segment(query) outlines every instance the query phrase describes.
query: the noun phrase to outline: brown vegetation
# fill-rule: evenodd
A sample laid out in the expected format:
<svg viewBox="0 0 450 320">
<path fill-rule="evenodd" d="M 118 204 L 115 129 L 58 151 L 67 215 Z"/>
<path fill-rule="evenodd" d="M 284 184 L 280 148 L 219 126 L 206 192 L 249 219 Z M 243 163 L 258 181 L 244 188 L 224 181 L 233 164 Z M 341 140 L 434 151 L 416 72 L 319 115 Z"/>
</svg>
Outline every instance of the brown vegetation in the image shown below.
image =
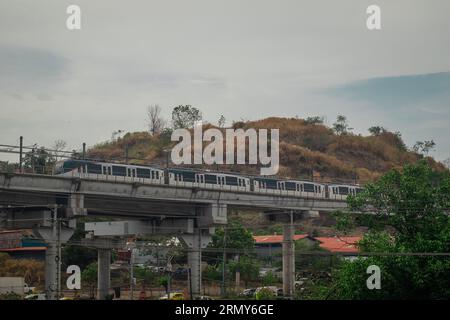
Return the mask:
<svg viewBox="0 0 450 320">
<path fill-rule="evenodd" d="M 279 176 L 293 178 L 304 178 L 327 182 L 332 181 L 341 181 L 363 183 L 374 180 L 389 169 L 402 167 L 405 163 L 415 163 L 423 157 L 415 152 L 408 151 L 401 138 L 400 134 L 387 131 L 375 136 L 365 136 L 350 134 L 336 135 L 331 128 L 321 124 L 311 124 L 302 119 L 270 117 L 262 120 L 243 122 L 235 122 L 232 128 L 280 129 L 280 167 Z M 90 158 L 111 160 L 115 159 L 124 161 L 126 148 L 128 148 L 128 158 L 131 163 L 165 165 L 166 157 L 164 150 L 169 148 L 176 143 L 170 141 L 170 131 L 166 130 L 159 134 L 153 135 L 146 132 L 127 133 L 125 136 L 114 141 L 100 144 L 91 149 L 88 154 Z M 240 172 L 257 173 L 256 166 L 224 166 L 219 166 L 219 170 L 231 170 Z M 443 165 L 428 157 L 429 163 L 436 169 L 444 169 Z"/>
</svg>

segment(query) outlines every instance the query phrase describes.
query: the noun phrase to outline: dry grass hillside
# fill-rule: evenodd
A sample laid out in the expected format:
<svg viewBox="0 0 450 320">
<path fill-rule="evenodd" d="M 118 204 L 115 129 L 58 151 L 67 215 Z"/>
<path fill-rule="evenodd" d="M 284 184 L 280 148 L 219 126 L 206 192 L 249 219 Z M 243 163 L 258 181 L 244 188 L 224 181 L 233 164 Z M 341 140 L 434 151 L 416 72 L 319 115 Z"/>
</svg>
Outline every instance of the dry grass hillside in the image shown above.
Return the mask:
<svg viewBox="0 0 450 320">
<path fill-rule="evenodd" d="M 322 124 L 311 124 L 302 119 L 272 117 L 257 121 L 237 122 L 233 123 L 234 128 L 244 128 L 267 129 L 276 128 L 280 130 L 280 165 L 279 176 L 293 178 L 306 178 L 321 181 L 341 181 L 363 183 L 375 179 L 382 174 L 392 168 L 397 168 L 407 163 L 414 163 L 424 157 L 408 150 L 404 144 L 400 135 L 390 132 L 383 132 L 378 135 L 363 136 L 354 134 L 336 135 L 332 129 Z M 153 136 L 147 132 L 128 133 L 119 139 L 99 144 L 90 149 L 88 153 L 90 158 L 124 161 L 127 152 L 129 163 L 150 164 L 165 166 L 166 160 L 166 151 L 176 143 L 170 141 L 170 129 Z M 227 166 L 219 166 L 219 170 L 243 172 L 253 174 L 259 172 L 258 167 L 241 165 Z M 443 165 L 428 157 L 427 161 L 435 168 L 445 170 Z M 206 125 L 205 129 L 213 125 Z"/>
</svg>

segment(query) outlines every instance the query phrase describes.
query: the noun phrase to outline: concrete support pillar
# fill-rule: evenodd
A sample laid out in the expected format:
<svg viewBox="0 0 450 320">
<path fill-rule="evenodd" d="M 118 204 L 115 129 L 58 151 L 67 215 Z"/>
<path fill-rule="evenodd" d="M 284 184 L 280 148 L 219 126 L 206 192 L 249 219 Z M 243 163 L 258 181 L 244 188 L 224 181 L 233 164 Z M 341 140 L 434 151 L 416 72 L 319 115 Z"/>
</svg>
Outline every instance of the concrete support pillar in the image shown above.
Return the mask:
<svg viewBox="0 0 450 320">
<path fill-rule="evenodd" d="M 104 300 L 109 293 L 110 285 L 110 272 L 111 250 L 109 249 L 99 248 L 98 251 L 98 288 L 97 299 Z"/>
<path fill-rule="evenodd" d="M 45 241 L 47 246 L 45 258 L 45 292 L 47 300 L 56 300 L 61 291 L 61 248 L 62 244 L 66 243 L 72 235 L 74 230 L 63 226 L 61 220 L 57 215 L 57 208 L 55 207 L 52 218 L 42 221 L 41 226 L 33 227 L 33 232 L 35 236 Z"/>
<path fill-rule="evenodd" d="M 188 265 L 190 269 L 190 280 L 191 282 L 190 287 L 192 291 L 192 296 L 195 297 L 201 294 L 202 285 L 201 278 L 202 277 L 201 262 L 202 255 L 201 254 L 201 249 L 199 243 L 199 236 L 194 237 L 194 244 L 188 251 Z"/>
<path fill-rule="evenodd" d="M 188 284 L 189 288 L 192 288 L 191 296 L 195 297 L 201 295 L 202 283 L 201 281 L 202 277 L 201 262 L 202 257 L 201 250 L 207 246 L 211 239 L 211 236 L 208 230 L 201 229 L 195 228 L 193 234 L 188 234 L 182 235 L 182 239 L 188 248 L 188 266 L 190 269 L 190 284 Z"/>
<path fill-rule="evenodd" d="M 291 224 L 287 224 L 283 226 L 283 234 L 282 253 L 283 275 L 283 292 L 285 296 L 292 296 L 294 292 L 295 270 L 295 248 L 293 240 L 294 229 Z"/>
<path fill-rule="evenodd" d="M 57 276 L 57 272 L 56 272 L 58 265 L 58 246 L 54 243 L 49 243 L 46 250 L 45 257 L 45 292 L 47 300 L 57 300 L 58 281 Z"/>
</svg>

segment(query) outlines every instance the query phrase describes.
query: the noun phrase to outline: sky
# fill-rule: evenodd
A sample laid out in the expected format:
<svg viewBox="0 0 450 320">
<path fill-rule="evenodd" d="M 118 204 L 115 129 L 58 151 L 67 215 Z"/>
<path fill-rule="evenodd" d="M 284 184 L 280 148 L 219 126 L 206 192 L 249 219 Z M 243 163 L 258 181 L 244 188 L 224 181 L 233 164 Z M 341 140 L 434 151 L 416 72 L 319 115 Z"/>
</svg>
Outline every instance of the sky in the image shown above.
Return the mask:
<svg viewBox="0 0 450 320">
<path fill-rule="evenodd" d="M 25 145 L 37 144 L 50 147 L 57 138 L 67 141 L 69 149 L 79 149 L 84 141 L 89 146 L 111 139 L 112 132 L 117 130 L 132 131 L 146 130 L 146 109 L 148 105 L 159 104 L 166 118 L 170 118 L 172 107 L 182 104 L 189 104 L 201 109 L 205 120 L 216 123 L 222 113 L 230 125 L 233 120 L 254 120 L 270 116 L 295 117 L 324 116 L 330 126 L 338 114 L 346 115 L 355 133 L 367 135 L 369 126 L 380 125 L 393 131 L 400 131 L 407 145 L 412 146 L 416 141 L 433 139 L 437 145 L 432 155 L 440 161 L 450 157 L 450 0 L 342 0 L 338 1 L 310 0 L 192 0 L 98 1 L 1 0 L 0 8 L 0 144 L 18 144 L 19 136 L 24 136 Z M 381 9 L 381 30 L 369 31 L 366 26 L 366 7 L 376 3 Z M 66 25 L 66 7 L 76 3 L 81 9 L 81 30 L 67 30 Z M 5 154 L 0 154 L 0 159 L 17 160 Z"/>
</svg>

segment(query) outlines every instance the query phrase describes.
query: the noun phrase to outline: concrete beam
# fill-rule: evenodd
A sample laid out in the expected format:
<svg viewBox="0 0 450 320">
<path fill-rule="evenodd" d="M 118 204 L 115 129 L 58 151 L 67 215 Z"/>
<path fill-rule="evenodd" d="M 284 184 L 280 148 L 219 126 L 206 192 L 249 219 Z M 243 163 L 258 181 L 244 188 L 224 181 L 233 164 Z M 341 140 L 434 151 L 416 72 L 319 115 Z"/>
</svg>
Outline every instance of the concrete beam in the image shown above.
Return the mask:
<svg viewBox="0 0 450 320">
<path fill-rule="evenodd" d="M 86 216 L 87 214 L 87 209 L 85 209 L 84 200 L 84 195 L 79 193 L 73 193 L 69 195 L 67 207 L 67 214 L 69 217 L 76 216 Z"/>
<path fill-rule="evenodd" d="M 222 203 L 213 203 L 208 205 L 201 207 L 197 216 L 197 225 L 200 227 L 207 227 L 219 224 L 227 224 L 227 205 Z"/>
<path fill-rule="evenodd" d="M 134 183 L 118 179 L 108 180 L 97 180 L 85 178 L 79 179 L 63 176 L 52 176 L 25 174 L 15 174 L 6 176 L 4 173 L 0 173 L 0 190 L 7 190 L 12 191 L 53 193 L 61 195 L 69 195 L 75 192 L 89 198 L 89 196 L 121 199 L 131 205 L 137 200 L 156 201 L 183 204 L 187 206 L 218 203 L 238 208 L 267 208 L 297 210 L 317 210 L 323 212 L 333 211 L 347 207 L 345 200 L 323 199 L 304 197 L 297 197 L 278 194 L 230 191 L 231 190 L 204 189 L 167 185 L 156 185 Z M 76 184 L 76 191 L 73 189 Z"/>
<path fill-rule="evenodd" d="M 194 219 L 178 218 L 166 218 L 164 219 L 140 220 L 112 221 L 104 222 L 91 222 L 85 223 L 85 231 L 88 231 L 94 237 L 141 235 L 150 235 L 155 234 L 162 235 L 166 234 L 170 235 L 182 233 L 193 233 Z"/>
</svg>

